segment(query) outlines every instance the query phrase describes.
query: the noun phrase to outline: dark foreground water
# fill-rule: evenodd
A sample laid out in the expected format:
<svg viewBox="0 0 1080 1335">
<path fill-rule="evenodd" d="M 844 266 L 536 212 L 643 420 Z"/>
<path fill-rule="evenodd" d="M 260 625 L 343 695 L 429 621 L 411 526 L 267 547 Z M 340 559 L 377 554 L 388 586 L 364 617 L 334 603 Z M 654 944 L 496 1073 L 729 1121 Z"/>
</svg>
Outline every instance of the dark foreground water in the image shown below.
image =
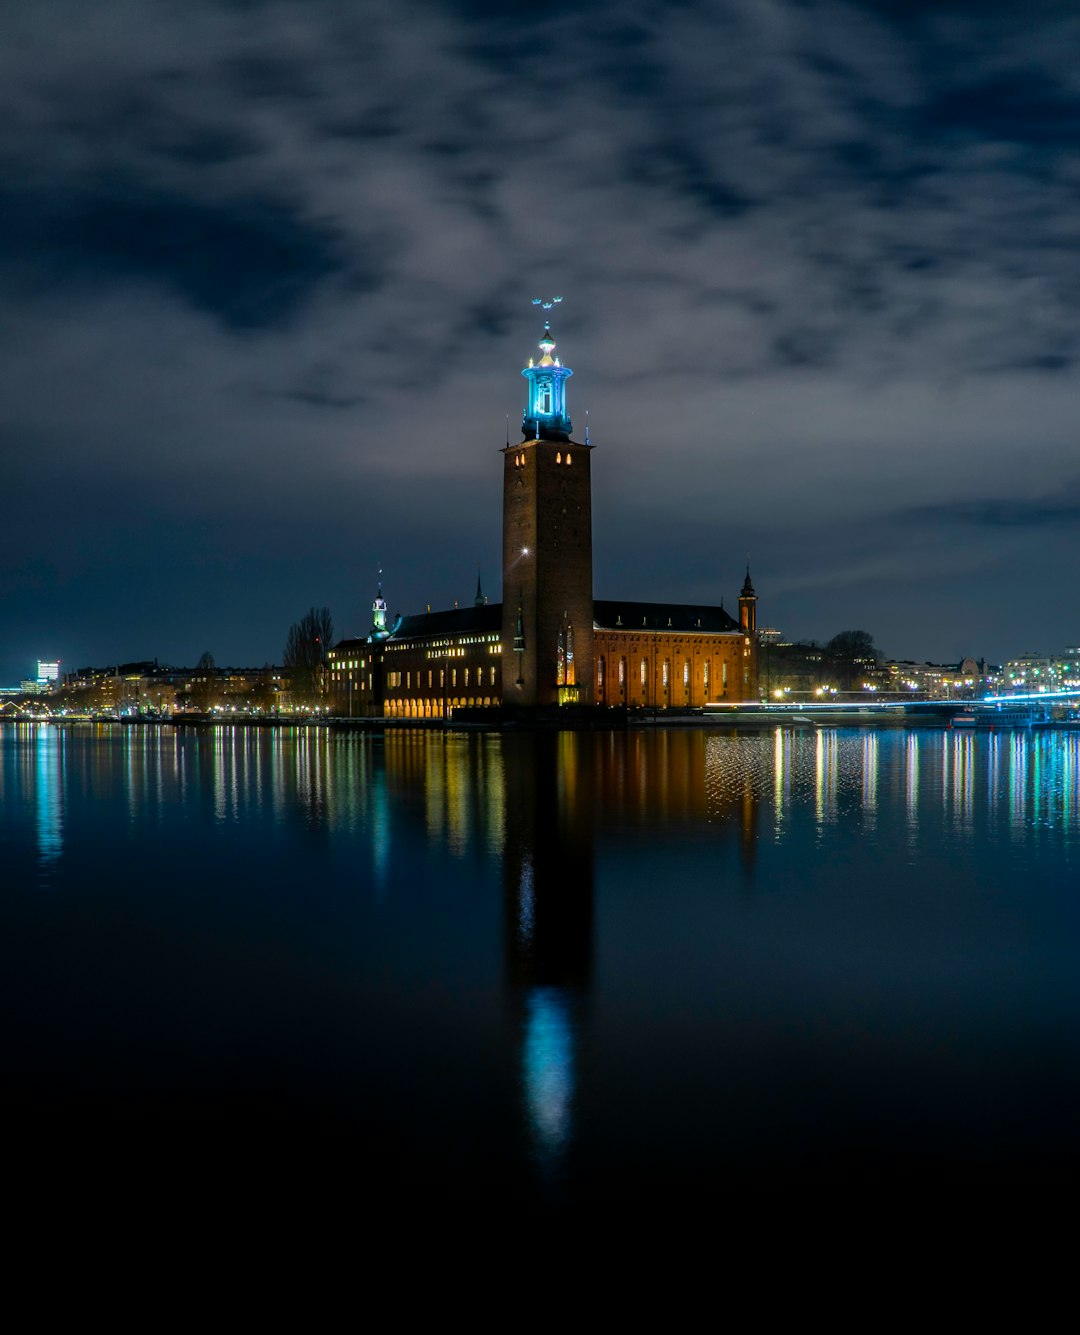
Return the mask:
<svg viewBox="0 0 1080 1335">
<path fill-rule="evenodd" d="M 809 1188 L 1002 1190 L 1007 1184 L 1059 1182 L 1074 1171 L 1079 1108 L 1080 735 L 831 730 L 733 735 L 692 729 L 589 736 L 292 731 L 0 726 L 0 854 L 3 868 L 4 1102 L 12 1159 L 38 1199 L 76 1190 L 134 1193 L 158 1208 L 179 1190 L 240 1203 L 294 1201 L 453 1210 L 465 1204 L 590 1211 L 660 1202 L 723 1202 Z"/>
</svg>

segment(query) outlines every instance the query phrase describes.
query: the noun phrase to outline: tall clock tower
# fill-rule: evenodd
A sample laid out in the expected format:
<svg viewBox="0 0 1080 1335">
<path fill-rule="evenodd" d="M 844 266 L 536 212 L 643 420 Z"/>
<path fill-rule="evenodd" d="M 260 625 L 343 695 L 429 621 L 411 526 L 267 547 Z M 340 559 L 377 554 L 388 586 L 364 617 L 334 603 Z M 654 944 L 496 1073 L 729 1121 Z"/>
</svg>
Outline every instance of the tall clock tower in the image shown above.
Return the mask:
<svg viewBox="0 0 1080 1335">
<path fill-rule="evenodd" d="M 566 383 L 573 372 L 552 355 L 557 345 L 546 322 L 537 359 L 531 358 L 522 373 L 528 383 L 528 400 L 523 416 L 521 444 L 507 446 L 504 453 L 502 635 L 502 687 L 504 704 L 526 706 L 592 703 L 594 675 L 590 446 L 573 440 L 566 401 Z"/>
</svg>

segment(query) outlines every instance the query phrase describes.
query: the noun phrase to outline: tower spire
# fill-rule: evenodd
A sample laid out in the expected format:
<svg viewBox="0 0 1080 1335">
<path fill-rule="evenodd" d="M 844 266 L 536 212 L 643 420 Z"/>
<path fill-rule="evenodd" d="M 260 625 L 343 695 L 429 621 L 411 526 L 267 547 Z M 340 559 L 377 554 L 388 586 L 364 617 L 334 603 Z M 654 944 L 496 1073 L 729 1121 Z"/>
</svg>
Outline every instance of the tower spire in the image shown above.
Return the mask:
<svg viewBox="0 0 1080 1335">
<path fill-rule="evenodd" d="M 380 564 L 378 571 L 377 593 L 372 605 L 372 627 L 368 640 L 382 640 L 388 638 L 389 632 L 387 626 L 387 608 L 382 589 L 382 568 Z"/>
<path fill-rule="evenodd" d="M 756 628 L 756 594 L 751 580 L 749 564 L 747 557 L 746 574 L 738 602 L 740 626 L 743 631 L 752 635 Z"/>
</svg>

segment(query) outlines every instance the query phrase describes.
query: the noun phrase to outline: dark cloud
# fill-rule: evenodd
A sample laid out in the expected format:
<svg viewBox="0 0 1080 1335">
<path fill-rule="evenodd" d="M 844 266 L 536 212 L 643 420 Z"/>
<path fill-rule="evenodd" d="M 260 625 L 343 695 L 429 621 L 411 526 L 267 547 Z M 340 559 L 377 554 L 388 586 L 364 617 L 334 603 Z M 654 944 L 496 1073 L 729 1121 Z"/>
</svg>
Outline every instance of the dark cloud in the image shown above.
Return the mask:
<svg viewBox="0 0 1080 1335">
<path fill-rule="evenodd" d="M 520 366 L 534 348 L 533 295 L 563 292 L 556 332 L 574 374 L 570 408 L 580 427 L 589 408 L 596 467 L 597 589 L 646 599 L 734 596 L 743 552 L 752 552 L 765 619 L 817 638 L 857 623 L 902 657 L 1010 652 L 1001 601 L 1019 597 L 1036 546 L 1066 541 L 1074 467 L 1077 302 L 1080 298 L 1077 21 L 1069 6 L 766 1 L 557 4 L 515 15 L 484 3 L 338 3 L 18 0 L 7 7 L 0 67 L 3 258 L 0 262 L 0 395 L 9 515 L 0 570 L 39 572 L 4 583 L 4 674 L 18 677 L 36 653 L 175 658 L 211 645 L 220 661 L 271 657 L 296 609 L 329 602 L 343 622 L 361 617 L 372 570 L 384 561 L 392 599 L 406 612 L 468 596 L 478 557 L 498 590 L 499 447 L 521 409 Z M 964 594 L 940 624 L 926 613 L 923 587 L 946 568 Z M 1062 589 L 1044 604 L 1046 648 L 1075 636 Z M 120 589 L 148 621 L 136 645 L 99 591 Z M 187 596 L 198 583 L 239 590 L 247 599 Z"/>
<path fill-rule="evenodd" d="M 927 521 L 951 526 L 959 522 L 990 528 L 1034 528 L 1072 526 L 1080 522 L 1080 499 L 1057 500 L 1035 499 L 1019 499 L 1015 500 L 995 498 L 965 501 L 929 506 L 911 511 L 908 517 L 914 522 Z"/>
<path fill-rule="evenodd" d="M 58 182 L 51 189 L 0 194 L 10 260 L 33 285 L 108 287 L 128 282 L 158 284 L 230 327 L 240 329 L 290 321 L 322 280 L 339 268 L 332 237 L 274 200 L 249 198 L 210 204 L 173 192 L 151 190 L 136 181 L 103 179 L 84 192 Z"/>
</svg>

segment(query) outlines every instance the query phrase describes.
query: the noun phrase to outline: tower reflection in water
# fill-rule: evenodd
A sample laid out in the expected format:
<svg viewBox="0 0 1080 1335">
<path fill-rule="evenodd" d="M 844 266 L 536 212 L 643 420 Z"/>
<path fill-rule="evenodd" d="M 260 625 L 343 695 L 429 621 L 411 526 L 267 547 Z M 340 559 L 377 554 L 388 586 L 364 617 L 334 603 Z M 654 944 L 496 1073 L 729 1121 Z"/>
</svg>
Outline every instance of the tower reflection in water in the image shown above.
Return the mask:
<svg viewBox="0 0 1080 1335">
<path fill-rule="evenodd" d="M 760 765 L 718 764 L 717 738 L 694 731 L 651 734 L 540 733 L 504 738 L 505 841 L 503 858 L 505 983 L 508 1012 L 514 1031 L 520 1103 L 529 1154 L 542 1182 L 555 1187 L 581 1174 L 569 1164 L 582 1137 L 578 1125 L 581 1086 L 597 1074 L 583 1060 L 591 1029 L 596 939 L 596 865 L 602 850 L 640 846 L 647 859 L 658 845 L 677 846 L 686 832 L 706 829 L 719 867 L 730 847 L 737 848 L 741 882 L 753 880 L 758 834 Z M 592 1087 L 589 1101 L 605 1095 Z"/>
<path fill-rule="evenodd" d="M 507 740 L 504 869 L 504 957 L 508 1006 L 520 1057 L 520 1086 L 531 1155 L 545 1176 L 558 1175 L 573 1141 L 579 1037 L 592 979 L 594 899 L 593 792 L 587 767 L 580 753 L 589 740 L 573 733 L 527 735 Z"/>
</svg>

